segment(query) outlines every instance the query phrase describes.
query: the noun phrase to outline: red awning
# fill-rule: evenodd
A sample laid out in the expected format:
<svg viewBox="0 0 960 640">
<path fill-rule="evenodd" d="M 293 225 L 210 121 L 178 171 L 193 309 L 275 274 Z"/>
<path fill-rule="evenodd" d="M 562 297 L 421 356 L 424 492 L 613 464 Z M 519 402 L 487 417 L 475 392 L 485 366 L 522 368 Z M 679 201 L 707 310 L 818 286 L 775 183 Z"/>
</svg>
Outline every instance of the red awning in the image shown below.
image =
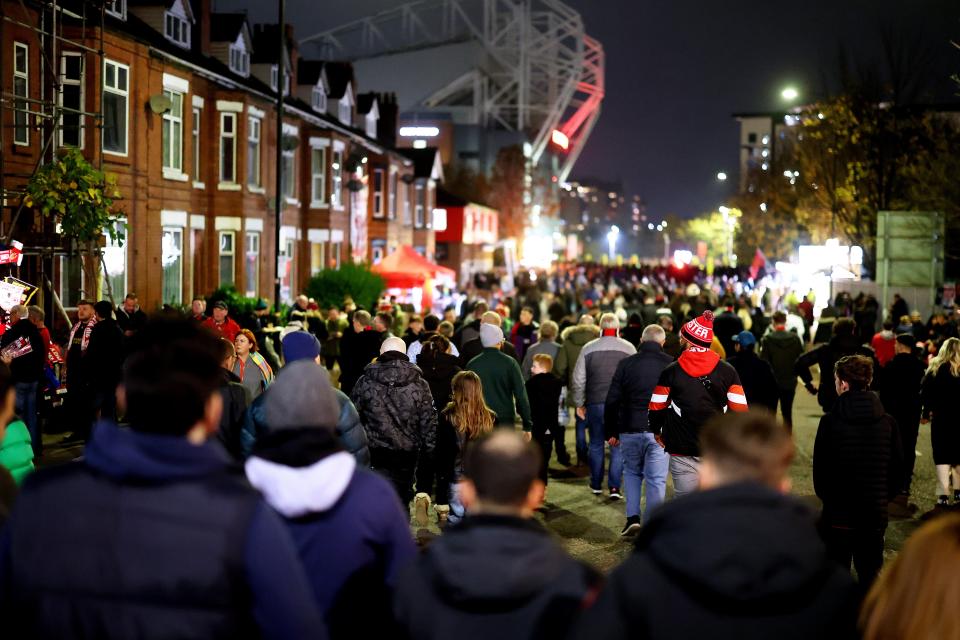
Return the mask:
<svg viewBox="0 0 960 640">
<path fill-rule="evenodd" d="M 443 276 L 455 279 L 456 275 L 453 270 L 433 263 L 419 254 L 410 245 L 401 245 L 397 250 L 372 267 L 371 271 L 380 275 L 385 279 L 387 288 L 403 288 L 422 287 L 427 279 Z"/>
</svg>

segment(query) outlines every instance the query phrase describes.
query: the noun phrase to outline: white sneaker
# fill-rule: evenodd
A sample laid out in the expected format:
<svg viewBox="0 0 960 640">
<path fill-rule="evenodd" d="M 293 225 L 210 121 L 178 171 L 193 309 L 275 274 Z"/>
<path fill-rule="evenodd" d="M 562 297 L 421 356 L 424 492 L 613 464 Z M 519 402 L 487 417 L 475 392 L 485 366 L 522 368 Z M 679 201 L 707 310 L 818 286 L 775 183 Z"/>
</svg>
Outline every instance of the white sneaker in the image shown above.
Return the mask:
<svg viewBox="0 0 960 640">
<path fill-rule="evenodd" d="M 429 509 L 431 504 L 431 500 L 429 495 L 425 493 L 416 493 L 414 501 L 414 518 L 418 527 L 427 527 L 429 523 Z"/>
</svg>

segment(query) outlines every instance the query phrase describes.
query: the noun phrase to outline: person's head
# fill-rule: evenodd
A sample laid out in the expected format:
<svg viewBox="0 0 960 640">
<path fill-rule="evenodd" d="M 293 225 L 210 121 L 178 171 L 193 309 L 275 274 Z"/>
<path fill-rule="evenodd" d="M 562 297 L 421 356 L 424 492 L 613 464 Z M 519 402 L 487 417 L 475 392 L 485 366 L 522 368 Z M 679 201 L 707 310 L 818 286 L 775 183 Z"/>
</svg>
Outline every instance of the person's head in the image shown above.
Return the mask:
<svg viewBox="0 0 960 640">
<path fill-rule="evenodd" d="M 930 360 L 927 371 L 929 373 L 935 373 L 945 364 L 949 364 L 951 373 L 956 377 L 960 376 L 960 339 L 951 337 L 944 341 L 936 355 Z"/>
<path fill-rule="evenodd" d="M 376 314 L 373 325 L 374 329 L 379 332 L 383 333 L 391 330 L 393 325 L 393 316 L 389 312 L 381 311 Z"/>
<path fill-rule="evenodd" d="M 45 313 L 41 307 L 34 305 L 28 306 L 28 318 L 33 324 L 38 327 L 44 327 Z"/>
<path fill-rule="evenodd" d="M 310 360 L 317 363 L 321 362 L 321 346 L 317 338 L 312 334 L 306 331 L 293 331 L 284 336 L 281 343 L 284 360 L 287 365 L 293 362 L 301 360 Z"/>
<path fill-rule="evenodd" d="M 665 332 L 673 332 L 674 326 L 673 319 L 669 316 L 665 315 L 661 315 L 658 319 L 658 324 L 663 328 Z"/>
<path fill-rule="evenodd" d="M 203 328 L 187 320 L 164 315 L 150 320 L 130 341 L 130 354 L 124 364 L 122 381 L 117 393 L 117 400 L 133 430 L 173 436 L 185 436 L 198 443 L 217 431 L 223 403 L 218 390 L 221 378 L 220 369 L 223 359 L 223 350 L 219 343 L 220 338 Z"/>
<path fill-rule="evenodd" d="M 296 306 L 303 310 L 307 309 L 309 305 L 309 297 L 303 294 L 299 294 L 296 299 Z"/>
<path fill-rule="evenodd" d="M 423 320 L 423 330 L 429 332 L 436 332 L 438 329 L 441 322 L 440 318 L 436 316 L 431 314 L 426 316 Z"/>
<path fill-rule="evenodd" d="M 451 307 L 446 307 L 443 312 L 443 317 L 444 321 L 450 322 L 452 324 L 457 320 L 457 314 L 455 308 Z"/>
<path fill-rule="evenodd" d="M 532 323 L 534 316 L 534 310 L 530 307 L 523 307 L 520 312 L 519 319 L 521 324 L 528 325 Z"/>
<path fill-rule="evenodd" d="M 882 323 L 882 329 L 885 331 L 891 331 L 893 330 L 895 326 L 892 320 L 888 319 Z M 908 318 L 905 315 L 904 318 Z"/>
<path fill-rule="evenodd" d="M 960 514 L 948 514 L 931 520 L 910 536 L 897 556 L 881 573 L 866 596 L 860 614 L 860 626 L 863 640 L 897 640 L 909 638 L 960 638 L 960 618 L 949 613 L 960 599 L 960 582 L 956 578 L 956 568 L 960 562 Z"/>
<path fill-rule="evenodd" d="M 93 303 L 86 300 L 80 300 L 77 304 L 77 317 L 80 322 L 85 322 L 91 319 L 94 314 Z"/>
<path fill-rule="evenodd" d="M 256 338 L 250 330 L 246 329 L 241 329 L 234 340 L 237 356 L 241 358 L 245 358 L 252 352 L 257 352 L 257 345 Z"/>
<path fill-rule="evenodd" d="M 911 312 L 909 318 L 911 323 L 922 322 L 922 318 L 921 314 L 917 309 Z"/>
<path fill-rule="evenodd" d="M 773 313 L 772 318 L 773 325 L 778 328 L 783 328 L 786 324 L 787 318 L 786 314 L 782 311 L 777 311 Z"/>
<path fill-rule="evenodd" d="M 482 383 L 478 375 L 471 371 L 462 371 L 455 374 L 451 382 L 451 398 L 444 411 L 453 426 L 464 435 L 466 440 L 474 440 L 492 431 L 494 427 L 495 415 L 484 401 Z"/>
<path fill-rule="evenodd" d="M 406 343 L 399 337 L 392 336 L 388 338 L 381 343 L 379 352 L 381 356 L 390 352 L 397 352 L 402 354 L 406 354 Z"/>
<path fill-rule="evenodd" d="M 916 345 L 916 338 L 910 334 L 901 334 L 896 337 L 895 352 L 897 354 L 912 354 Z"/>
<path fill-rule="evenodd" d="M 595 325 L 595 321 L 594 317 L 588 314 L 584 314 L 579 317 L 578 324 L 580 325 L 587 326 L 591 326 Z"/>
<path fill-rule="evenodd" d="M 843 317 L 834 321 L 832 331 L 834 336 L 839 337 L 851 337 L 854 335 L 856 328 L 856 324 L 854 320 L 850 318 Z"/>
<path fill-rule="evenodd" d="M 97 319 L 100 321 L 109 319 L 113 317 L 114 308 L 112 303 L 107 300 L 101 300 L 94 304 L 94 309 Z"/>
<path fill-rule="evenodd" d="M 464 457 L 464 476 L 460 486 L 461 499 L 467 511 L 472 514 L 489 514 L 508 515 L 530 518 L 542 502 L 544 494 L 544 484 L 539 478 L 540 454 L 514 431 L 499 429 L 468 447 Z"/>
<path fill-rule="evenodd" d="M 212 313 L 215 322 L 221 323 L 226 321 L 228 314 L 228 305 L 223 301 L 218 301 L 213 304 Z"/>
<path fill-rule="evenodd" d="M 488 311 L 481 315 L 481 325 L 485 324 L 492 325 L 497 327 L 501 327 L 503 320 L 502 316 L 498 313 L 494 311 Z"/>
<path fill-rule="evenodd" d="M 479 333 L 482 347 L 487 348 L 499 348 L 504 341 L 504 335 L 499 325 L 491 324 L 485 322 L 481 324 Z"/>
<path fill-rule="evenodd" d="M 453 337 L 455 330 L 453 323 L 445 320 L 438 325 L 438 333 L 449 339 Z"/>
<path fill-rule="evenodd" d="M 449 353 L 451 343 L 444 335 L 436 334 L 428 338 L 424 343 L 419 357 L 426 356 L 426 360 L 435 360 L 440 354 Z"/>
<path fill-rule="evenodd" d="M 288 364 L 279 371 L 275 381 L 264 393 L 264 421 L 269 439 L 271 433 L 286 430 L 313 428 L 327 430 L 332 436 L 335 432 L 340 413 L 339 403 L 332 387 L 327 369 L 308 359 L 303 359 Z"/>
<path fill-rule="evenodd" d="M 702 489 L 710 489 L 741 482 L 756 482 L 785 493 L 790 491 L 789 468 L 794 455 L 794 445 L 788 430 L 769 413 L 754 410 L 749 412 L 730 412 L 717 416 L 706 423 L 700 435 L 701 454 L 700 485 Z"/>
<path fill-rule="evenodd" d="M 711 311 L 707 310 L 700 317 L 692 319 L 680 327 L 680 339 L 685 343 L 699 348 L 708 349 L 711 347 L 714 335 L 713 327 L 714 315 Z"/>
<path fill-rule="evenodd" d="M 14 382 L 9 367 L 0 361 L 0 442 L 2 442 L 5 435 L 6 428 L 8 424 L 14 416 L 16 403 Z"/>
<path fill-rule="evenodd" d="M 538 353 L 533 356 L 532 361 L 531 372 L 535 375 L 543 373 L 550 373 L 553 368 L 553 358 L 549 354 L 543 353 Z"/>
<path fill-rule="evenodd" d="M 204 314 L 206 310 L 206 301 L 204 298 L 197 296 L 199 297 L 194 297 L 191 303 L 191 311 L 193 316 L 200 316 Z"/>
<path fill-rule="evenodd" d="M 409 318 L 408 326 L 411 331 L 418 334 L 423 330 L 423 320 L 419 315 L 414 315 Z"/>
<path fill-rule="evenodd" d="M 641 343 L 650 342 L 663 346 L 666 340 L 666 333 L 663 327 L 657 324 L 652 324 L 645 327 L 641 335 Z"/>
<path fill-rule="evenodd" d="M 20 320 L 27 319 L 28 317 L 28 312 L 27 307 L 23 305 L 18 304 L 12 306 L 9 312 L 10 319 L 10 323 L 14 324 Z"/>
<path fill-rule="evenodd" d="M 135 293 L 129 292 L 131 293 L 127 293 L 123 302 L 123 308 L 126 313 L 131 313 L 135 312 L 138 306 L 138 298 Z"/>
<path fill-rule="evenodd" d="M 746 351 L 753 352 L 756 344 L 756 338 L 750 331 L 743 331 L 732 337 L 737 352 Z"/>
<path fill-rule="evenodd" d="M 371 314 L 365 310 L 358 310 L 353 313 L 353 324 L 355 331 L 359 332 L 362 331 L 371 325 Z"/>
<path fill-rule="evenodd" d="M 618 330 L 619 326 L 619 321 L 614 313 L 605 313 L 601 315 L 600 322 L 600 327 L 602 331 Z"/>
<path fill-rule="evenodd" d="M 842 358 L 836 362 L 834 369 L 836 390 L 838 395 L 851 391 L 863 391 L 869 388 L 873 375 L 873 362 L 871 358 L 859 355 L 851 355 Z"/>
<path fill-rule="evenodd" d="M 219 338 L 218 343 L 220 348 L 221 364 L 222 368 L 232 372 L 236 361 L 236 352 L 234 343 L 224 338 Z"/>
<path fill-rule="evenodd" d="M 489 308 L 488 304 L 484 300 L 480 300 L 475 303 L 473 310 L 473 314 L 475 318 L 482 318 L 483 315 L 488 312 Z"/>
<path fill-rule="evenodd" d="M 549 320 L 545 320 L 540 326 L 538 339 L 543 342 L 550 342 L 555 340 L 559 332 L 559 328 L 556 322 Z"/>
</svg>

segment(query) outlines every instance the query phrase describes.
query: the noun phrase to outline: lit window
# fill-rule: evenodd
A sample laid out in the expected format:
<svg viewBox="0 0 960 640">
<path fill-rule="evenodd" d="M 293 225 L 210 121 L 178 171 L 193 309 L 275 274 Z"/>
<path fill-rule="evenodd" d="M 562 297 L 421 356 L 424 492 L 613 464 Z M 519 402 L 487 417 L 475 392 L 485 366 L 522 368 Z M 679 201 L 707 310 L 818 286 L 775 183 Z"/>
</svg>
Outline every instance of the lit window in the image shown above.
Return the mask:
<svg viewBox="0 0 960 640">
<path fill-rule="evenodd" d="M 62 109 L 60 127 L 60 139 L 61 145 L 83 148 L 83 117 L 82 112 L 84 108 L 83 73 L 84 59 L 82 54 L 74 53 L 66 53 L 61 56 L 61 72 L 60 105 Z"/>
<path fill-rule="evenodd" d="M 229 66 L 232 71 L 240 75 L 245 77 L 249 75 L 249 53 L 240 46 L 232 45 L 229 49 Z"/>
<path fill-rule="evenodd" d="M 182 116 L 183 94 L 165 89 L 163 93 L 170 101 L 171 106 L 162 116 L 162 168 L 178 173 L 182 171 L 182 150 L 183 120 Z"/>
<path fill-rule="evenodd" d="M 399 177 L 397 172 L 392 172 L 390 176 L 390 182 L 388 194 L 388 218 L 392 220 L 396 219 L 396 203 L 398 187 Z"/>
<path fill-rule="evenodd" d="M 311 203 L 317 205 L 322 205 L 326 202 L 325 183 L 326 157 L 326 148 L 322 147 L 317 147 L 312 149 L 311 156 L 311 184 L 312 188 L 311 197 Z"/>
<path fill-rule="evenodd" d="M 15 60 L 13 76 L 13 92 L 15 97 L 14 132 L 14 144 L 19 145 L 29 145 L 29 105 L 27 101 L 29 97 L 29 47 L 25 44 L 17 42 L 14 45 L 14 56 Z"/>
<path fill-rule="evenodd" d="M 104 67 L 103 94 L 102 98 L 103 108 L 103 148 L 104 152 L 120 155 L 127 155 L 129 84 L 129 66 L 105 59 Z"/>
<path fill-rule="evenodd" d="M 352 119 L 351 117 L 352 111 L 348 93 L 339 103 L 338 108 L 338 117 L 341 122 L 345 124 L 350 124 Z"/>
<path fill-rule="evenodd" d="M 327 102 L 326 95 L 322 87 L 314 87 L 312 90 L 312 106 L 315 111 L 322 112 L 326 112 Z"/>
<path fill-rule="evenodd" d="M 247 178 L 248 186 L 259 188 L 261 185 L 261 119 L 253 117 L 248 117 L 248 134 L 247 157 Z"/>
<path fill-rule="evenodd" d="M 221 121 L 220 144 L 221 149 L 220 158 L 220 181 L 224 183 L 236 183 L 236 113 L 221 113 Z"/>
<path fill-rule="evenodd" d="M 336 149 L 333 152 L 331 168 L 331 184 L 330 201 L 332 206 L 338 208 L 342 207 L 342 187 L 343 151 Z"/>
<path fill-rule="evenodd" d="M 295 239 L 288 237 L 281 243 L 281 250 L 278 262 L 278 267 L 280 271 L 281 290 L 280 288 L 281 299 L 289 301 L 292 297 L 292 287 L 295 280 L 294 265 Z"/>
<path fill-rule="evenodd" d="M 373 215 L 377 218 L 381 218 L 384 216 L 383 205 L 383 197 L 384 173 L 383 169 L 378 168 L 373 170 L 372 174 L 373 180 Z"/>
<path fill-rule="evenodd" d="M 163 227 L 161 254 L 162 278 L 162 303 L 177 305 L 182 303 L 183 267 L 182 255 L 183 243 L 183 229 L 178 227 Z"/>
<path fill-rule="evenodd" d="M 399 186 L 400 186 L 399 196 L 402 202 L 403 224 L 406 226 L 412 226 L 412 220 L 409 195 L 409 188 L 407 182 L 401 182 Z"/>
<path fill-rule="evenodd" d="M 271 65 L 270 85 L 272 90 L 276 92 L 278 85 L 278 79 L 279 73 L 277 65 Z"/>
<path fill-rule="evenodd" d="M 422 182 L 418 182 L 415 186 L 415 228 L 421 228 L 424 226 L 425 220 L 426 191 Z"/>
<path fill-rule="evenodd" d="M 259 290 L 260 238 L 260 232 L 247 232 L 245 238 L 245 295 L 248 297 L 257 297 Z"/>
<path fill-rule="evenodd" d="M 190 25 L 188 20 L 183 17 L 174 14 L 170 12 L 165 12 L 165 29 L 164 34 L 167 39 L 182 47 L 186 48 L 190 48 Z"/>
<path fill-rule="evenodd" d="M 110 291 L 115 297 L 127 291 L 126 268 L 126 245 L 121 243 L 119 239 L 112 238 L 108 231 L 104 230 L 104 241 L 102 252 L 104 268 L 101 275 L 103 292 Z M 126 235 L 126 220 L 119 220 L 111 224 L 114 228 L 116 233 Z"/>
<path fill-rule="evenodd" d="M 104 4 L 105 10 L 107 13 L 123 20 L 126 20 L 126 0 L 105 0 Z"/>
<path fill-rule="evenodd" d="M 219 287 L 235 285 L 235 231 L 219 231 Z"/>
</svg>

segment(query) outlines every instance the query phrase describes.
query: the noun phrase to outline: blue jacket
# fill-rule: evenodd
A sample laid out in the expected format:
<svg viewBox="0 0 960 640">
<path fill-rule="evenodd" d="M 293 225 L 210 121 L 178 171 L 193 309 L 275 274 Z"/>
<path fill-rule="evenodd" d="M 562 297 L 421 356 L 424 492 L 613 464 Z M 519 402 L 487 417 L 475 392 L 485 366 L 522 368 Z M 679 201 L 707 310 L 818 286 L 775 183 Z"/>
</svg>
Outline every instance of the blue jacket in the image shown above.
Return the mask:
<svg viewBox="0 0 960 640">
<path fill-rule="evenodd" d="M 235 469 L 218 442 L 193 445 L 184 438 L 135 432 L 100 422 L 86 448 L 84 462 L 41 470 L 28 477 L 9 521 L 0 538 L 0 618 L 9 637 L 111 638 L 323 638 L 325 631 L 311 595 L 308 581 L 283 523 Z"/>
<path fill-rule="evenodd" d="M 356 459 L 358 464 L 364 467 L 370 467 L 370 458 L 367 436 L 357 411 L 349 397 L 338 389 L 334 389 L 340 408 L 340 413 L 336 427 L 336 431 L 345 450 L 352 454 Z M 264 406 L 265 397 L 262 393 L 251 404 L 247 411 L 245 421 L 241 435 L 241 442 L 244 458 L 250 457 L 256 438 L 267 430 Z"/>
</svg>

